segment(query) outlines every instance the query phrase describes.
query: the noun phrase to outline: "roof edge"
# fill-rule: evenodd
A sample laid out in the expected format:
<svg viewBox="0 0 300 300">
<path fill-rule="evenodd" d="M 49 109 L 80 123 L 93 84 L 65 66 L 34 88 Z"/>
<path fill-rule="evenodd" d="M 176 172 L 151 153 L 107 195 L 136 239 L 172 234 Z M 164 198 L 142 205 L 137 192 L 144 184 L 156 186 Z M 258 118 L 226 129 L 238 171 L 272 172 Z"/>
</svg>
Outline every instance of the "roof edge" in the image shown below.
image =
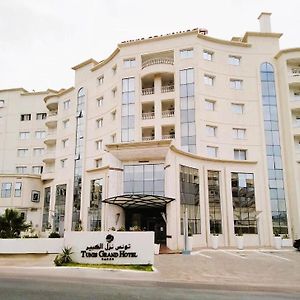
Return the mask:
<svg viewBox="0 0 300 300">
<path fill-rule="evenodd" d="M 19 88 L 15 88 L 5 89 L 1 89 L 0 92 L 8 92 L 19 91 L 23 91 L 24 93 L 27 92 L 28 92 L 28 91 L 21 87 Z"/>
<path fill-rule="evenodd" d="M 246 47 L 251 47 L 251 44 L 248 43 L 242 40 L 243 41 L 229 40 L 225 40 L 217 38 L 212 37 L 207 35 L 199 34 L 198 33 L 197 37 L 205 40 L 217 43 L 222 44 L 233 46 Z"/>
<path fill-rule="evenodd" d="M 247 42 L 249 36 L 264 37 L 279 38 L 284 34 L 280 33 L 266 32 L 246 32 L 243 37 L 242 40 L 242 42 Z"/>
<path fill-rule="evenodd" d="M 275 56 L 274 58 L 276 59 L 278 58 L 283 54 L 289 53 L 291 52 L 295 52 L 299 51 L 300 53 L 300 47 L 297 47 L 293 48 L 289 48 L 280 50 Z"/>
<path fill-rule="evenodd" d="M 120 48 L 118 46 L 107 58 L 101 61 L 94 66 L 91 70 L 91 71 L 95 71 L 97 70 L 109 62 L 120 52 Z"/>
<path fill-rule="evenodd" d="M 60 90 L 57 94 L 47 96 L 44 98 L 44 102 L 50 98 L 55 97 L 59 97 L 75 89 L 74 87 L 69 87 L 71 88 L 65 89 Z"/>
<path fill-rule="evenodd" d="M 72 67 L 73 70 L 77 70 L 87 65 L 92 63 L 94 64 L 98 64 L 98 63 L 95 59 L 91 58 L 87 60 L 82 62 L 82 63 L 79 64 L 74 66 L 75 67 Z"/>
</svg>

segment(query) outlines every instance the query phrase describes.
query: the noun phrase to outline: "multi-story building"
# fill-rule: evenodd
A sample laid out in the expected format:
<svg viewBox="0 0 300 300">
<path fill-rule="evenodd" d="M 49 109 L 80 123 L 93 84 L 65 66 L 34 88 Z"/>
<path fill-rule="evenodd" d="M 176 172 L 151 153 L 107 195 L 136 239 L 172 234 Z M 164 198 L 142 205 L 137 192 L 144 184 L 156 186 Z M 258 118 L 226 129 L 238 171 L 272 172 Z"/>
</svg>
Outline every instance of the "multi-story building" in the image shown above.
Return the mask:
<svg viewBox="0 0 300 300">
<path fill-rule="evenodd" d="M 280 50 L 279 41 L 281 34 L 271 32 L 269 12 L 259 15 L 260 32 L 246 32 L 243 37 L 234 37 L 228 41 L 209 37 L 205 29 L 196 29 L 122 42 L 108 58 L 99 62 L 90 59 L 74 67 L 75 75 L 75 87 L 57 92 L 49 90 L 45 93 L 28 93 L 23 90 L 0 91 L 1 165 L 1 209 L 12 207 L 28 211 L 27 220 L 32 220 L 29 211 L 36 211 L 35 223 L 42 232 L 50 222 L 53 229 L 63 234 L 64 230 L 99 230 L 118 229 L 155 231 L 155 239 L 173 249 L 183 248 L 183 233 L 186 218 L 194 247 L 210 247 L 212 234 L 219 234 L 221 246 L 235 246 L 235 234 L 244 233 L 245 246 L 271 246 L 273 234 L 277 233 L 295 238 L 300 236 L 300 48 Z M 42 141 L 37 139 L 37 132 L 47 131 Z M 40 193 L 40 201 L 35 204 L 33 191 Z M 23 133 L 30 133 L 27 141 L 20 139 Z M 44 168 L 41 175 L 35 175 L 38 166 Z M 46 113 L 46 119 L 39 120 L 38 115 Z M 16 195 L 17 188 L 22 199 L 21 203 Z M 34 156 L 40 148 L 40 158 Z"/>
</svg>

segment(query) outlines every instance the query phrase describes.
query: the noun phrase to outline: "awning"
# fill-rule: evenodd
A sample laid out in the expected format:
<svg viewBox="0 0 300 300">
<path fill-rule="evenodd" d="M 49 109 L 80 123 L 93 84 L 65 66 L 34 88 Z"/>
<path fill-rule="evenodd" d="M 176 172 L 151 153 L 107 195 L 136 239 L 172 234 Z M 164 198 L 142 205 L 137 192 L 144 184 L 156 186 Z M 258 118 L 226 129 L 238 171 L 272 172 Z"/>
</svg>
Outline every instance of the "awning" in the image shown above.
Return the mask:
<svg viewBox="0 0 300 300">
<path fill-rule="evenodd" d="M 157 195 L 137 194 L 126 194 L 124 195 L 120 195 L 102 200 L 103 203 L 113 204 L 121 207 L 125 209 L 135 209 L 140 208 L 144 209 L 149 208 L 163 208 L 169 203 L 176 199 Z"/>
</svg>

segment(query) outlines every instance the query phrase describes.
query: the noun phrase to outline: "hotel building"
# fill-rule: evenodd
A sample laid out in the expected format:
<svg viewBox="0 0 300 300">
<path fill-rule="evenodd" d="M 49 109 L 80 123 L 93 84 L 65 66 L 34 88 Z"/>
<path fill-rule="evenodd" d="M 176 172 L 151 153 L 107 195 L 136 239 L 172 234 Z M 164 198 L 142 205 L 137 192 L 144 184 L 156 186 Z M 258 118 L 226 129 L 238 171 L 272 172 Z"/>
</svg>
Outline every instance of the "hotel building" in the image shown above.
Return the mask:
<svg viewBox="0 0 300 300">
<path fill-rule="evenodd" d="M 41 235 L 49 227 L 63 235 L 64 231 L 77 230 L 154 230 L 156 242 L 165 244 L 171 249 L 183 249 L 184 217 L 187 213 L 189 233 L 193 234 L 193 247 L 210 247 L 212 234 L 219 234 L 219 246 L 232 247 L 236 246 L 235 235 L 243 233 L 246 246 L 272 246 L 274 232 L 294 238 L 300 237 L 300 48 L 279 50 L 279 40 L 282 34 L 271 32 L 270 13 L 263 13 L 259 16 L 260 32 L 246 32 L 244 36 L 225 40 L 210 37 L 205 29 L 197 29 L 121 42 L 109 57 L 100 62 L 90 59 L 74 67 L 75 75 L 74 87 L 58 91 L 50 90 L 31 94 L 23 89 L 0 90 L 0 213 L 10 206 L 19 210 Z"/>
</svg>

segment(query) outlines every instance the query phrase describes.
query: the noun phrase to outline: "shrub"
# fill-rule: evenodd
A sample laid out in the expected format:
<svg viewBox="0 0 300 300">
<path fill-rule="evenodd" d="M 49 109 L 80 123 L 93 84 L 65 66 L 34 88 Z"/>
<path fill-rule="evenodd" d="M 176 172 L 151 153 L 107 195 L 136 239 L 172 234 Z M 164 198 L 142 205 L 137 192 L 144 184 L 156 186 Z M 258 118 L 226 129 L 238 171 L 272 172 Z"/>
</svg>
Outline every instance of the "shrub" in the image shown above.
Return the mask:
<svg viewBox="0 0 300 300">
<path fill-rule="evenodd" d="M 48 238 L 60 238 L 60 237 L 59 233 L 55 232 L 53 232 L 49 234 Z"/>
<path fill-rule="evenodd" d="M 71 262 L 72 262 L 72 260 L 71 255 L 73 254 L 72 249 L 71 247 L 65 247 L 62 249 L 62 253 L 57 255 L 56 256 L 54 260 L 54 264 L 57 266 L 62 266 Z"/>
</svg>

